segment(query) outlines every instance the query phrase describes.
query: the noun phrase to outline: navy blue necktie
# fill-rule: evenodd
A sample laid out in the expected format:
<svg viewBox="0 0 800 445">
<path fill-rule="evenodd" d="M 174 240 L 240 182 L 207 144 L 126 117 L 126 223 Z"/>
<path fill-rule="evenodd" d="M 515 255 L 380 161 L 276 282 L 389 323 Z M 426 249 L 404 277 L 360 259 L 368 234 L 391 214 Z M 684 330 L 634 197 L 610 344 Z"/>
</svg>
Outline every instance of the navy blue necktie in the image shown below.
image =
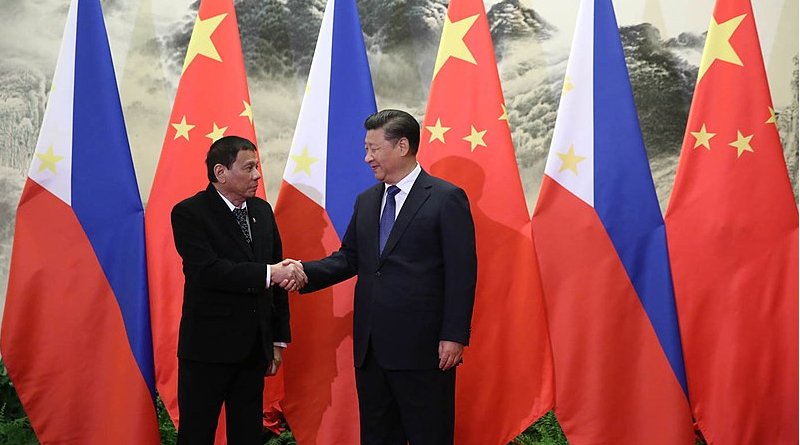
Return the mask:
<svg viewBox="0 0 800 445">
<path fill-rule="evenodd" d="M 396 185 L 388 186 L 386 200 L 383 211 L 381 215 L 379 227 L 380 227 L 380 252 L 382 252 L 390 234 L 395 220 L 396 208 L 395 195 L 401 191 Z"/>
</svg>

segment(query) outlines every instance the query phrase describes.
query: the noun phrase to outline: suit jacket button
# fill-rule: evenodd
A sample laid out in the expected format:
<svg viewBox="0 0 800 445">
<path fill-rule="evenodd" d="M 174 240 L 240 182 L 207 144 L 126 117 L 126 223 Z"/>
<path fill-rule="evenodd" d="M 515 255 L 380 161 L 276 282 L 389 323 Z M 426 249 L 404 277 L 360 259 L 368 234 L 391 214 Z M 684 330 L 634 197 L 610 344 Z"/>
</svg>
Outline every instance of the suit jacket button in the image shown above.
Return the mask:
<svg viewBox="0 0 800 445">
<path fill-rule="evenodd" d="M 375 275 L 376 275 L 376 277 L 380 278 L 382 274 L 381 273 L 380 271 L 377 271 Z"/>
</svg>

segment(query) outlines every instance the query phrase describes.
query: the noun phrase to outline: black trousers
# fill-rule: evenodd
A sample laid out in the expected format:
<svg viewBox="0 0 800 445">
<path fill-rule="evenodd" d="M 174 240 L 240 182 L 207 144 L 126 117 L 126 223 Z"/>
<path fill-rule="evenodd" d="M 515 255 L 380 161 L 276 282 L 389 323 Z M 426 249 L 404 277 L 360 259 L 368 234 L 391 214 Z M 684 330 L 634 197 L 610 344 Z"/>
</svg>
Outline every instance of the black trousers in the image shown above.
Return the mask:
<svg viewBox="0 0 800 445">
<path fill-rule="evenodd" d="M 260 339 L 255 342 L 252 352 L 244 361 L 237 363 L 208 363 L 179 359 L 178 376 L 178 401 L 180 414 L 177 445 L 213 445 L 218 421 L 223 403 L 225 407 L 228 445 L 263 445 L 263 401 L 264 379 L 267 368 L 266 356 Z"/>
<path fill-rule="evenodd" d="M 361 439 L 361 445 L 444 445 L 453 445 L 455 407 L 455 367 L 445 372 L 438 369 L 414 370 L 385 370 L 374 358 L 374 354 L 369 350 L 363 366 L 355 370 L 359 404 Z"/>
</svg>

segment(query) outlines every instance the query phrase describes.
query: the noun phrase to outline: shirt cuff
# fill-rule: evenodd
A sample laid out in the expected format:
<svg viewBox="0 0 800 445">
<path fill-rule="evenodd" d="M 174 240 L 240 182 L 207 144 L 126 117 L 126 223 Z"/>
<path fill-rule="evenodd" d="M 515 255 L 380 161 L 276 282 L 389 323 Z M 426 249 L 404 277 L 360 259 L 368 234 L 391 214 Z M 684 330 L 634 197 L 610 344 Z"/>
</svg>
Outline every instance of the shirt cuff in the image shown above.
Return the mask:
<svg viewBox="0 0 800 445">
<path fill-rule="evenodd" d="M 288 343 L 282 342 L 273 342 L 273 346 L 277 347 L 284 348 L 284 349 L 288 347 Z"/>
<path fill-rule="evenodd" d="M 269 288 L 271 285 L 271 268 L 269 264 L 267 264 L 266 267 L 266 288 Z"/>
</svg>

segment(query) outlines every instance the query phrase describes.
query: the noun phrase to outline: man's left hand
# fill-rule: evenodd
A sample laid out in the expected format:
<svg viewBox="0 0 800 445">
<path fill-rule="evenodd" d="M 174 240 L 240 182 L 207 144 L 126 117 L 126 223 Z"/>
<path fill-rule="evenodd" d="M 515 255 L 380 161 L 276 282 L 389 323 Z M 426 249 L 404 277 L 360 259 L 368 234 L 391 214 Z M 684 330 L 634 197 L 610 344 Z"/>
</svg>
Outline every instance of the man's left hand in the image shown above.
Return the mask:
<svg viewBox="0 0 800 445">
<path fill-rule="evenodd" d="M 274 356 L 272 361 L 269 365 L 267 372 L 267 375 L 271 376 L 277 374 L 278 371 L 282 363 L 282 356 L 283 348 L 278 346 L 273 346 L 273 354 Z"/>
<path fill-rule="evenodd" d="M 439 367 L 443 372 L 459 364 L 461 361 L 463 355 L 464 345 L 460 343 L 451 341 L 441 340 L 439 343 L 438 353 L 440 361 L 439 363 Z"/>
</svg>

